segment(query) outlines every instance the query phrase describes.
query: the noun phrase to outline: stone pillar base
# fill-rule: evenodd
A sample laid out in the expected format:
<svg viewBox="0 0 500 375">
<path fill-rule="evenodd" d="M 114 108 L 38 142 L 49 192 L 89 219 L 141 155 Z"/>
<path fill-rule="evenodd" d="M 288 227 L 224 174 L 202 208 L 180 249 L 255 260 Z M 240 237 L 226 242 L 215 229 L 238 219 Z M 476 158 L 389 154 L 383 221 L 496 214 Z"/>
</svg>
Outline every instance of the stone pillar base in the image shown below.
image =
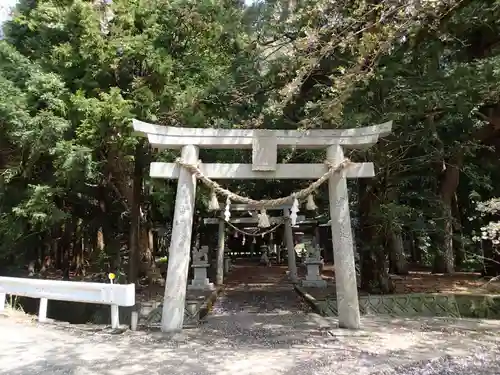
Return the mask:
<svg viewBox="0 0 500 375">
<path fill-rule="evenodd" d="M 305 263 L 307 267 L 306 279 L 301 282 L 302 286 L 306 287 L 310 287 L 325 288 L 327 285 L 326 281 L 322 279 L 320 272 L 320 268 L 319 268 L 322 263 L 321 261 L 317 260 L 306 259 Z"/>
<path fill-rule="evenodd" d="M 193 283 L 194 279 L 192 282 L 187 288 L 189 290 L 206 290 L 208 291 L 215 290 L 215 287 L 213 283 L 210 283 L 208 278 L 199 283 L 198 282 L 195 284 Z"/>
<path fill-rule="evenodd" d="M 225 257 L 224 260 L 224 273 L 227 274 L 231 269 L 231 258 L 227 257 Z"/>
<path fill-rule="evenodd" d="M 328 287 L 326 281 L 321 279 L 322 280 L 303 280 L 301 281 L 301 285 L 304 287 L 325 288 Z"/>
<path fill-rule="evenodd" d="M 207 277 L 207 273 L 208 263 L 202 263 L 198 264 L 193 264 L 192 266 L 194 270 L 194 277 L 190 285 L 187 286 L 188 290 L 214 290 L 214 284 L 210 282 Z"/>
</svg>

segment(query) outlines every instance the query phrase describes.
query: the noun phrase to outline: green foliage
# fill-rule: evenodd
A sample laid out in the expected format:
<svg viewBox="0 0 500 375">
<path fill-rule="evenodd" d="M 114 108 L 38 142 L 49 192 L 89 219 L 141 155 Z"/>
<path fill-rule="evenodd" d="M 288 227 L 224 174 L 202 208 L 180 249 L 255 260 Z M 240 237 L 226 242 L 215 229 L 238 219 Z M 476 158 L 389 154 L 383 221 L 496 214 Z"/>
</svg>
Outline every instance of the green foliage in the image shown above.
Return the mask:
<svg viewBox="0 0 500 375">
<path fill-rule="evenodd" d="M 244 30 L 242 5 L 231 2 L 195 1 L 159 2 L 118 0 L 104 4 L 82 0 L 61 1 L 45 0 L 36 2 L 21 1 L 12 20 L 4 26 L 5 40 L 0 43 L 0 116 L 2 127 L 0 167 L 2 172 L 0 199 L 3 225 L 0 231 L 0 255 L 15 243 L 19 249 L 32 243 L 23 242 L 27 234 L 56 232 L 71 219 L 80 219 L 84 228 L 108 227 L 110 217 L 117 218 L 115 229 L 126 227 L 130 216 L 134 163 L 139 162 L 145 167 L 150 156 L 146 147 L 139 155 L 135 152 L 139 139 L 132 134 L 131 119 L 135 117 L 148 121 L 198 127 L 214 124 L 227 126 L 252 113 L 240 94 L 254 90 L 247 75 L 256 74 L 251 55 L 246 48 L 249 40 Z M 174 191 L 169 184 L 152 183 L 146 176 L 142 200 L 149 203 L 148 220 L 167 222 L 172 214 Z"/>
<path fill-rule="evenodd" d="M 487 196 L 499 196 L 498 139 L 500 64 L 498 46 L 500 8 L 497 1 L 423 1 L 419 12 L 404 11 L 403 3 L 396 1 L 375 5 L 367 1 L 301 1 L 292 10 L 279 1 L 259 2 L 248 8 L 238 1 L 181 0 L 177 1 L 115 0 L 110 3 L 82 0 L 21 0 L 13 19 L 5 27 L 5 40 L 0 42 L 0 256 L 16 249 L 27 249 L 39 240 L 64 231 L 74 219 L 91 239 L 98 228 L 105 228 L 109 254 L 99 254 L 107 261 L 118 253 L 138 203 L 143 221 L 166 224 L 171 220 L 176 184 L 149 180 L 147 166 L 151 160 L 173 161 L 178 152 L 153 153 L 132 133 L 131 118 L 175 126 L 241 128 L 333 128 L 365 126 L 393 119 L 394 125 L 391 135 L 371 149 L 348 154 L 354 160 L 375 162 L 377 177 L 361 185 L 351 201 L 359 209 L 360 225 L 373 248 L 387 243 L 391 233 L 419 236 L 423 253 L 432 255 L 441 245 L 450 198 L 457 201 L 454 223 L 466 237 L 475 228 L 465 220 L 475 209 L 469 199 L 482 200 Z M 232 181 L 227 184 L 230 189 L 256 198 L 286 196 L 307 182 L 271 181 L 264 183 Z M 201 151 L 203 161 L 249 162 L 250 153 L 231 150 Z M 280 150 L 279 159 L 288 162 L 320 162 L 325 155 L 310 151 Z M 458 186 L 445 190 L 446 169 L 442 166 L 459 168 Z M 200 213 L 205 213 L 208 193 L 202 188 L 196 202 Z M 318 192 L 319 213 L 328 212 L 325 189 Z M 133 195 L 138 171 L 142 178 L 140 197 Z"/>
<path fill-rule="evenodd" d="M 35 229 L 46 229 L 66 218 L 65 213 L 58 209 L 54 202 L 54 198 L 61 192 L 56 189 L 47 186 L 33 185 L 28 185 L 27 190 L 28 194 L 28 198 L 12 209 L 14 215 L 18 217 L 27 219 L 31 227 Z"/>
</svg>

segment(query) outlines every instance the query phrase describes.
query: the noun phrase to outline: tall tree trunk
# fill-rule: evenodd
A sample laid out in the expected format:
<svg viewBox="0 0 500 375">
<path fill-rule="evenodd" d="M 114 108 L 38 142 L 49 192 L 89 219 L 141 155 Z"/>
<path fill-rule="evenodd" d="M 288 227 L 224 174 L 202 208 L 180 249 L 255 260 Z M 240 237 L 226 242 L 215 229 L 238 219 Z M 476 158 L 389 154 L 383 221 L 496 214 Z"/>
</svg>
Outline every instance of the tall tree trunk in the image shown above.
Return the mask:
<svg viewBox="0 0 500 375">
<path fill-rule="evenodd" d="M 394 220 L 386 226 L 388 230 L 386 234 L 386 241 L 388 244 L 389 251 L 390 269 L 391 273 L 401 275 L 409 274 L 408 273 L 407 261 L 404 252 L 404 243 L 403 241 L 401 224 Z M 388 190 L 387 194 L 387 198 L 390 202 L 397 203 L 399 202 L 399 194 L 397 188 L 393 187 Z"/>
<path fill-rule="evenodd" d="M 60 245 L 62 234 L 62 226 L 59 226 L 53 230 L 53 238 L 54 238 L 52 242 L 52 253 L 56 269 L 61 269 L 62 267 L 62 250 Z"/>
<path fill-rule="evenodd" d="M 390 262 L 390 269 L 391 273 L 399 275 L 408 275 L 408 266 L 406 258 L 404 252 L 404 244 L 401 230 L 391 229 L 389 236 Z"/>
<path fill-rule="evenodd" d="M 152 239 L 152 248 L 151 246 L 152 252 L 153 258 L 154 258 L 160 255 L 159 248 L 159 238 L 158 231 L 153 228 L 151 228 L 150 231 Z"/>
<path fill-rule="evenodd" d="M 463 230 L 461 217 L 462 217 L 457 195 L 456 193 L 454 196 L 453 202 L 454 228 L 454 238 L 453 245 L 454 251 L 455 267 L 458 268 L 462 267 L 465 259 L 465 251 Z"/>
<path fill-rule="evenodd" d="M 456 239 L 453 241 L 454 257 L 454 261 L 456 269 L 461 269 L 461 268 L 464 264 L 465 256 L 464 237 L 462 232 L 460 231 L 459 233 L 455 233 L 454 238 Z"/>
<path fill-rule="evenodd" d="M 411 257 L 411 262 L 414 264 L 421 264 L 422 260 L 422 253 L 418 245 L 418 236 L 414 235 L 416 234 L 412 232 L 410 232 L 409 244 Z"/>
<path fill-rule="evenodd" d="M 386 294 L 392 292 L 392 287 L 389 278 L 387 263 L 387 258 L 384 247 L 380 238 L 380 234 L 377 230 L 378 226 L 372 214 L 374 208 L 377 203 L 377 198 L 374 193 L 370 182 L 361 180 L 358 182 L 359 190 L 359 196 L 360 242 L 361 288 L 370 293 Z"/>
<path fill-rule="evenodd" d="M 74 218 L 67 220 L 64 225 L 64 229 L 63 234 L 61 240 L 61 246 L 63 254 L 62 253 L 62 258 L 63 280 L 70 280 L 71 254 L 72 241 L 74 233 L 76 226 L 76 222 Z"/>
<path fill-rule="evenodd" d="M 136 146 L 134 164 L 134 168 L 132 184 L 132 200 L 129 204 L 131 210 L 130 215 L 130 227 L 129 250 L 129 260 L 128 281 L 131 283 L 135 283 L 138 277 L 139 265 L 141 261 L 140 252 L 141 213 L 142 190 L 143 176 L 143 159 L 144 149 L 141 141 Z"/>
<path fill-rule="evenodd" d="M 437 221 L 441 224 L 438 229 L 442 231 L 439 236 L 442 240 L 435 259 L 433 272 L 438 273 L 453 273 L 455 270 L 453 238 L 454 228 L 453 202 L 459 182 L 460 170 L 463 163 L 463 153 L 459 152 L 454 157 L 450 159 L 448 163 L 443 163 L 440 179 L 440 187 L 439 192 L 442 210 L 442 217 Z"/>
<path fill-rule="evenodd" d="M 439 236 L 442 240 L 440 244 L 441 248 L 437 249 L 437 254 L 434 259 L 433 270 L 434 273 L 442 273 L 449 274 L 455 272 L 454 261 L 453 230 L 453 217 L 449 203 L 443 199 L 442 201 L 443 207 L 443 216 L 440 220 L 442 223 L 441 229 L 443 233 Z"/>
<path fill-rule="evenodd" d="M 121 269 L 120 242 L 118 236 L 119 233 L 118 228 L 118 218 L 113 217 L 113 212 L 111 208 L 111 200 L 105 187 L 101 186 L 100 189 L 100 201 L 101 215 L 100 220 L 102 231 L 102 236 L 104 248 L 105 251 L 110 260 L 108 272 L 112 272 L 116 274 Z"/>
<path fill-rule="evenodd" d="M 76 228 L 73 248 L 74 248 L 73 263 L 74 270 L 76 275 L 80 276 L 84 276 L 85 273 L 84 268 L 84 243 L 83 222 L 84 221 L 80 220 Z"/>
<path fill-rule="evenodd" d="M 154 248 L 153 233 L 150 225 L 141 225 L 139 240 L 140 256 L 140 261 L 141 267 L 140 274 L 146 276 L 149 281 L 154 281 L 161 278 L 161 274 L 157 268 L 154 258 Z"/>
</svg>

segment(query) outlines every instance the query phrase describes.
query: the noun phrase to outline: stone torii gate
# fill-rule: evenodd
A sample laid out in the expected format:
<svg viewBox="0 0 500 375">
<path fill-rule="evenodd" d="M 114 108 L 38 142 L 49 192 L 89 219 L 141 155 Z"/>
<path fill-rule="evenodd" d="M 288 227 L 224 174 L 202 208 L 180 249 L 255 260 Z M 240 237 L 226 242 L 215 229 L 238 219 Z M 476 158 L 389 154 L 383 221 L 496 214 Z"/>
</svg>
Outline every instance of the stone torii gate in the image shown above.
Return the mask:
<svg viewBox="0 0 500 375">
<path fill-rule="evenodd" d="M 393 122 L 363 128 L 340 130 L 321 130 L 291 131 L 287 130 L 184 128 L 161 126 L 133 120 L 134 132 L 147 137 L 152 147 L 160 150 L 167 149 L 181 149 L 181 161 L 188 165 L 196 165 L 206 177 L 214 180 L 227 179 L 297 179 L 314 180 L 324 175 L 329 169 L 326 164 L 277 164 L 277 148 L 318 149 L 326 148 L 327 162 L 336 165 L 344 162 L 343 148 L 357 149 L 370 147 L 378 141 L 379 137 L 389 135 Z M 193 217 L 195 209 L 196 177 L 186 168 L 181 167 L 178 163 L 167 163 L 153 162 L 150 166 L 150 176 L 154 178 L 178 179 L 167 275 L 164 298 L 161 327 L 164 332 L 181 330 L 183 324 L 192 232 Z M 348 195 L 346 178 L 375 177 L 373 163 L 349 163 L 346 168 L 329 176 L 329 193 L 331 226 L 335 268 L 337 302 L 340 328 L 358 329 L 361 325 L 356 278 L 354 250 L 349 210 Z M 252 149 L 252 164 L 199 164 L 199 147 L 222 149 Z"/>
<path fill-rule="evenodd" d="M 291 278 L 293 282 L 297 282 L 297 270 L 295 262 L 295 252 L 293 244 L 293 233 L 290 221 L 287 217 L 289 214 L 290 204 L 273 207 L 273 210 L 279 210 L 283 212 L 283 218 L 279 217 L 269 217 L 269 222 L 271 226 L 275 225 L 284 219 L 285 238 L 288 254 L 288 266 Z M 225 241 L 225 232 L 226 222 L 221 212 L 219 218 L 204 218 L 204 224 L 218 224 L 218 239 L 216 277 L 216 284 L 220 286 L 223 282 L 223 265 Z M 258 224 L 258 218 L 254 216 L 250 217 L 231 218 L 228 223 L 235 224 Z M 235 204 L 231 206 L 231 211 L 253 211 L 259 208 L 248 204 Z M 300 222 L 305 220 L 305 216 L 299 215 L 296 220 Z M 219 207 L 223 207 L 223 203 L 219 203 Z"/>
</svg>

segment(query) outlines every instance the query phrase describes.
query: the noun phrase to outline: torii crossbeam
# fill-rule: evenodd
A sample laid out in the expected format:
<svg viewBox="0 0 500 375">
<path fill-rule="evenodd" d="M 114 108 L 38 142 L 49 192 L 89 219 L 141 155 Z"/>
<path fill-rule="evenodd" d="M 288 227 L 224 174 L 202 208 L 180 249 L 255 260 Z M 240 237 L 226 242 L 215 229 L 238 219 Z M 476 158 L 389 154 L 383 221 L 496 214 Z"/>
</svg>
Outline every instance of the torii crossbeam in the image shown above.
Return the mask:
<svg viewBox="0 0 500 375">
<path fill-rule="evenodd" d="M 134 132 L 147 137 L 152 147 L 159 149 L 181 149 L 181 159 L 183 163 L 194 165 L 198 164 L 199 148 L 236 149 L 252 149 L 252 164 L 202 164 L 198 167 L 210 179 L 316 179 L 327 171 L 328 167 L 322 164 L 277 164 L 277 148 L 318 149 L 326 148 L 328 162 L 334 165 L 344 162 L 343 148 L 359 149 L 369 147 L 376 143 L 379 138 L 390 134 L 392 122 L 362 128 L 342 130 L 318 130 L 296 131 L 251 129 L 247 130 L 235 129 L 217 129 L 185 128 L 161 126 L 133 120 Z M 170 179 L 178 179 L 177 190 L 162 317 L 162 331 L 176 331 L 182 329 L 184 314 L 196 189 L 196 179 L 188 170 L 173 163 L 151 163 L 150 177 Z M 373 163 L 351 163 L 346 169 L 329 177 L 329 190 L 330 210 L 338 311 L 340 327 L 358 329 L 360 325 L 360 317 L 353 246 L 346 179 L 371 177 L 375 176 Z M 285 220 L 290 214 L 286 208 L 284 212 Z"/>
</svg>

